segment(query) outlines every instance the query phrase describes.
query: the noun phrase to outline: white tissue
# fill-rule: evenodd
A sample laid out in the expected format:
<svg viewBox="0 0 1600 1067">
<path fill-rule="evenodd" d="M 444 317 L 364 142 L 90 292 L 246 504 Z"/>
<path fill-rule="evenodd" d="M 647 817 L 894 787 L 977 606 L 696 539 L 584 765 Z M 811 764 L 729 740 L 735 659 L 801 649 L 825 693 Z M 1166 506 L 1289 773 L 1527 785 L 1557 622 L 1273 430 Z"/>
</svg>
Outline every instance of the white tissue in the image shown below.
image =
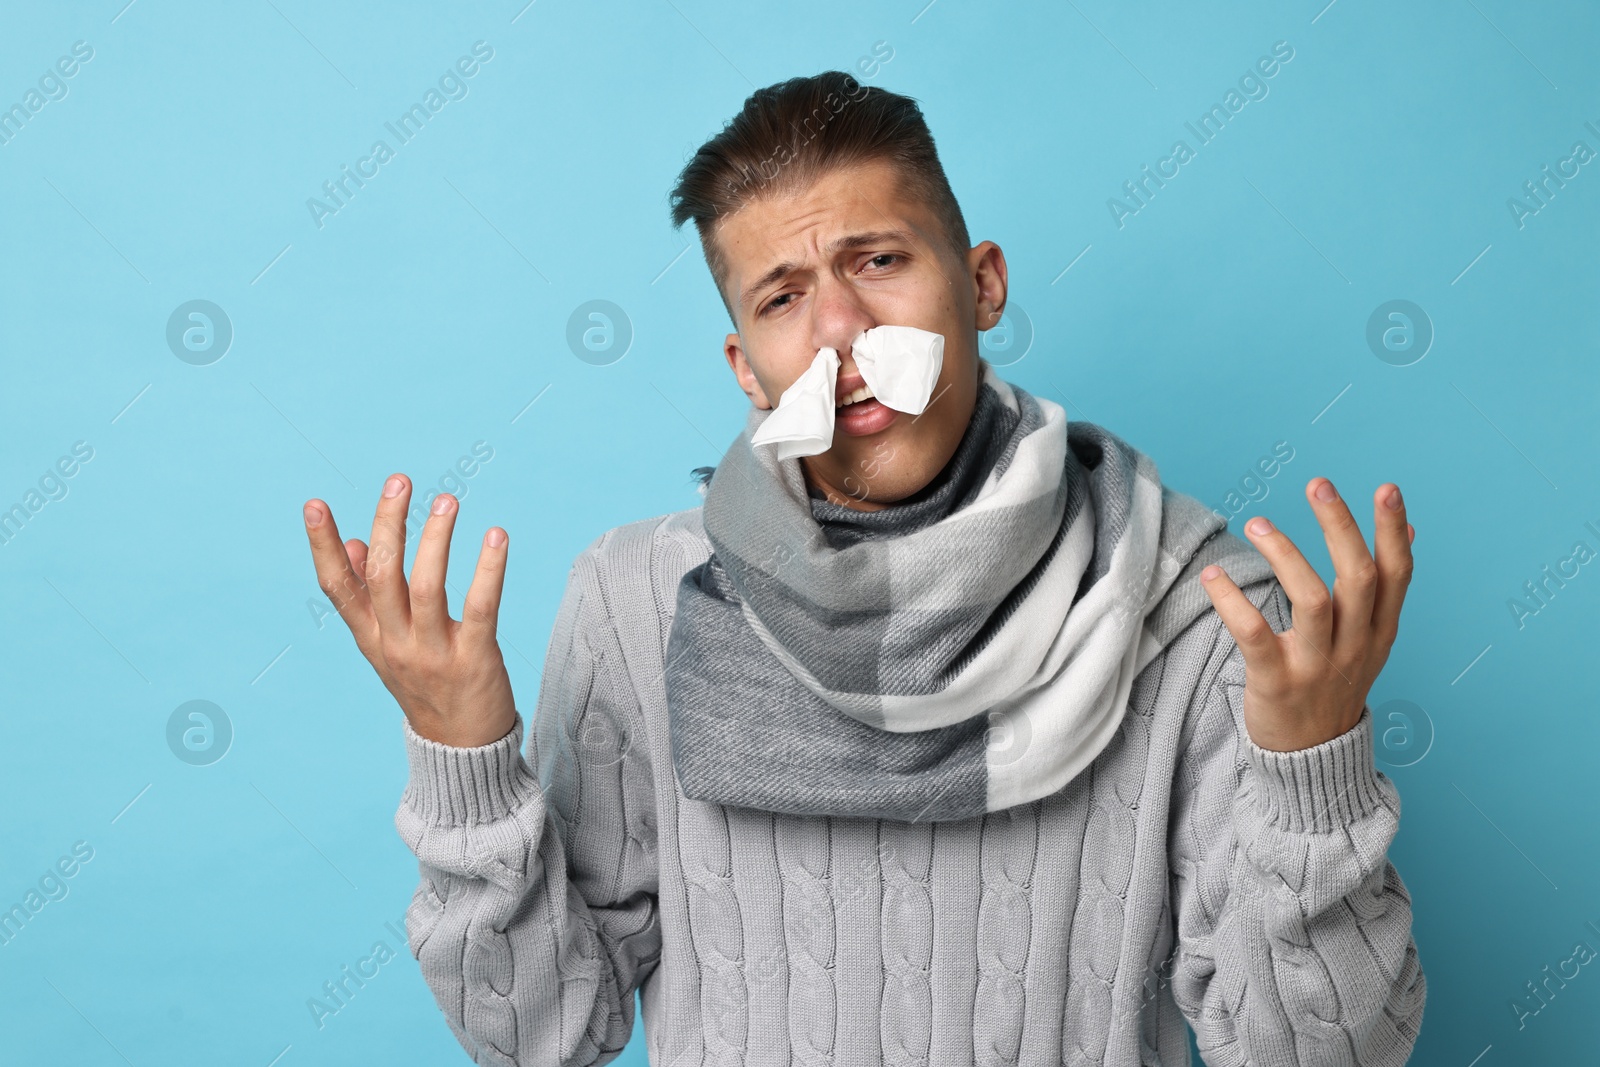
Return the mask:
<svg viewBox="0 0 1600 1067">
<path fill-rule="evenodd" d="M 942 368 L 944 336 L 909 326 L 885 325 L 861 332 L 852 343 L 852 353 L 858 370 L 879 401 L 892 409 L 919 416 L 926 407 Z"/>
<path fill-rule="evenodd" d="M 859 372 L 880 403 L 893 409 L 916 415 L 925 410 L 942 367 L 944 336 L 909 326 L 885 325 L 862 331 L 852 342 L 852 354 Z M 818 454 L 831 447 L 834 430 L 837 376 L 840 364 L 837 350 L 823 346 L 805 372 L 784 393 L 751 439 L 752 446 L 773 446 L 779 460 Z"/>
</svg>

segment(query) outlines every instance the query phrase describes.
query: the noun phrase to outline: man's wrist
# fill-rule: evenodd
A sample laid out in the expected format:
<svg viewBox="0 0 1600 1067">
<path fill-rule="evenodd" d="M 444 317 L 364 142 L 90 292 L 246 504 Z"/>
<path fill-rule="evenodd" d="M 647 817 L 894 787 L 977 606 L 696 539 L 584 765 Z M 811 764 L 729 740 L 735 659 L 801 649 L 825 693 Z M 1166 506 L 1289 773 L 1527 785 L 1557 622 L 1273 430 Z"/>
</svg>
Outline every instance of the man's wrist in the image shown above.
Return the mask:
<svg viewBox="0 0 1600 1067">
<path fill-rule="evenodd" d="M 514 711 L 506 720 L 475 723 L 460 723 L 423 720 L 419 718 L 408 718 L 412 730 L 421 738 L 455 748 L 479 748 L 494 744 L 504 739 L 516 724 L 517 716 Z"/>
<path fill-rule="evenodd" d="M 1252 743 L 1263 750 L 1281 753 L 1289 753 L 1313 748 L 1346 735 L 1358 725 L 1366 708 L 1365 704 L 1348 723 L 1341 724 L 1330 730 L 1312 732 L 1302 723 L 1294 733 L 1282 730 L 1272 733 L 1262 730 L 1260 736 L 1246 724 L 1246 731 Z"/>
</svg>

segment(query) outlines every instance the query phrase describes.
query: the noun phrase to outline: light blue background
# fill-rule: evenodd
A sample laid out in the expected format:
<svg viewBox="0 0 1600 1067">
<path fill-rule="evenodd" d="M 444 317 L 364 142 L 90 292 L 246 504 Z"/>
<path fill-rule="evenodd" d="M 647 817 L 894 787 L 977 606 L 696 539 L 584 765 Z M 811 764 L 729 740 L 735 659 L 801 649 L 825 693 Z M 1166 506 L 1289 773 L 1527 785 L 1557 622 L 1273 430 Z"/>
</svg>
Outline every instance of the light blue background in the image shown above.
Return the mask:
<svg viewBox="0 0 1600 1067">
<path fill-rule="evenodd" d="M 0 508 L 19 502 L 78 440 L 94 455 L 1 551 L 5 773 L 0 778 L 0 907 L 10 907 L 80 839 L 95 855 L 0 953 L 0 1059 L 24 1064 L 466 1063 L 408 954 L 390 963 L 319 1030 L 306 1001 L 400 925 L 417 873 L 391 822 L 406 777 L 399 712 L 335 615 L 325 619 L 300 517 L 305 498 L 328 499 L 345 535 L 365 538 L 384 476 L 404 470 L 423 493 L 480 440 L 494 453 L 467 481 L 452 568 L 456 612 L 484 529 L 498 523 L 512 534 L 501 630 L 520 706 L 530 707 L 569 561 L 606 527 L 699 503 L 688 471 L 714 461 L 741 428 L 746 405 L 719 351 L 728 324 L 691 231 L 669 227 L 666 195 L 683 163 L 760 85 L 855 63 L 885 41 L 894 57 L 867 80 L 921 101 L 973 236 L 1005 249 L 1013 302 L 1035 329 L 1030 350 L 988 349 L 1008 378 L 1110 428 L 1155 457 L 1167 482 L 1218 507 L 1279 440 L 1295 454 L 1232 522 L 1267 513 L 1333 578 L 1303 487 L 1318 474 L 1339 484 L 1370 540 L 1372 490 L 1393 479 L 1408 498 L 1417 563 L 1398 641 L 1371 699 L 1416 704 L 1434 736 L 1420 762 L 1386 768 L 1403 794 L 1403 825 L 1391 853 L 1411 894 L 1429 997 L 1415 1064 L 1589 1063 L 1600 1040 L 1600 973 L 1588 966 L 1520 1029 L 1511 1001 L 1584 942 L 1600 949 L 1595 640 L 1600 563 L 1589 563 L 1520 628 L 1507 603 L 1582 543 L 1600 550 L 1596 461 L 1600 163 L 1590 163 L 1520 228 L 1506 202 L 1580 140 L 1600 149 L 1600 17 L 1590 3 L 1491 0 L 978 5 L 966 0 L 791 5 L 547 0 L 423 6 L 114 1 L 6 6 L 0 38 L 0 107 L 17 101 L 80 39 L 95 55 L 0 151 L 0 348 L 4 361 Z M 305 205 L 479 39 L 495 56 L 321 229 Z M 1295 57 L 1121 229 L 1107 205 L 1280 40 Z M 223 707 L 236 733 L 224 759 L 200 768 L 176 760 L 164 736 L 173 709 L 198 698 Z M 177 359 L 164 340 L 168 316 L 192 298 L 225 308 L 235 334 L 225 358 L 202 367 Z M 1417 302 L 1437 333 L 1424 359 L 1395 367 L 1367 347 L 1367 317 L 1391 298 Z M 603 366 L 577 359 L 565 341 L 569 315 L 593 298 L 625 308 L 635 336 L 625 357 Z M 1384 720 L 1394 762 L 1404 762 L 1405 722 Z M 641 1025 L 622 1063 L 645 1063 Z"/>
</svg>

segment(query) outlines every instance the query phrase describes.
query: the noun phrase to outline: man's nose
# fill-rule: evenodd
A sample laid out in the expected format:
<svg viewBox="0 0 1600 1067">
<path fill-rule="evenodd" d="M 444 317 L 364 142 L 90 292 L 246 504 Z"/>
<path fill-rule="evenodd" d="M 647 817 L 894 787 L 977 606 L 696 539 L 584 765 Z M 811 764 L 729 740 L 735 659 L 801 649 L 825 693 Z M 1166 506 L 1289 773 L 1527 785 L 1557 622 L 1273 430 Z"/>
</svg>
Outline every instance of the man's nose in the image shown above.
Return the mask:
<svg viewBox="0 0 1600 1067">
<path fill-rule="evenodd" d="M 813 339 L 813 351 L 825 347 L 831 347 L 839 353 L 843 372 L 853 371 L 853 360 L 850 355 L 854 340 L 860 333 L 876 324 L 873 318 L 858 301 L 855 294 L 845 285 L 825 282 L 816 295 Z"/>
</svg>

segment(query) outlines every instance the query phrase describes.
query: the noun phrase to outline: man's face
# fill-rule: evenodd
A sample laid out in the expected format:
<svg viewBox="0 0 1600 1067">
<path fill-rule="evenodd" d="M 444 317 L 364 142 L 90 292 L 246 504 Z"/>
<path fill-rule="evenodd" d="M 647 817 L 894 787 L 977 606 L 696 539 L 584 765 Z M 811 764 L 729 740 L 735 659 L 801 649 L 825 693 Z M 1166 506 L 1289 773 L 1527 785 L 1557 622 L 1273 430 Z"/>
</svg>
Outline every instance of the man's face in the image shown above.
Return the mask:
<svg viewBox="0 0 1600 1067">
<path fill-rule="evenodd" d="M 954 453 L 970 420 L 979 384 L 977 333 L 998 323 L 1006 294 L 1006 264 L 998 245 L 985 241 L 960 258 L 948 245 L 935 217 L 927 206 L 903 198 L 893 164 L 876 160 L 826 173 L 799 195 L 757 199 L 723 219 L 714 237 L 728 264 L 727 295 L 740 330 L 726 337 L 725 354 L 740 385 L 758 408 L 771 408 L 810 365 L 821 347 L 839 352 L 838 401 L 862 383 L 850 344 L 861 331 L 880 325 L 905 325 L 944 335 L 943 365 L 927 408 L 917 416 L 883 407 L 875 425 L 852 426 L 856 418 L 836 416 L 833 443 L 826 452 L 800 459 L 807 481 L 834 501 L 861 510 L 875 510 L 918 492 L 938 474 Z"/>
</svg>

